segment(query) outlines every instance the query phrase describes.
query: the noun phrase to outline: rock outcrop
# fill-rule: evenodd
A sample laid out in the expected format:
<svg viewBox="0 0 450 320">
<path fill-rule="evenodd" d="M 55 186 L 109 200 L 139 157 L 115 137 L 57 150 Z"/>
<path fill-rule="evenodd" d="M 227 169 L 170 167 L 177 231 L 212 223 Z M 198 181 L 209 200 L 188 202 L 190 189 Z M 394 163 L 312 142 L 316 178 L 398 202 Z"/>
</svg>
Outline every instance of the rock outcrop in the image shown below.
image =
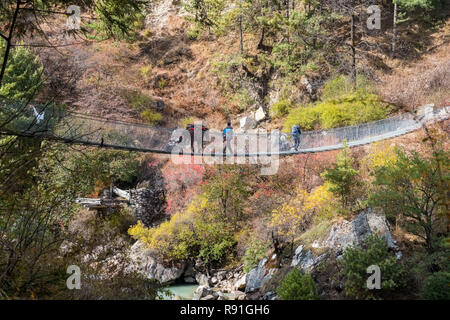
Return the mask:
<svg viewBox="0 0 450 320">
<path fill-rule="evenodd" d="M 152 226 L 154 222 L 161 220 L 165 214 L 165 193 L 164 189 L 157 188 L 144 188 L 134 189 L 130 190 L 130 207 L 135 215 L 136 219 L 142 221 L 145 226 L 150 227 Z"/>
<path fill-rule="evenodd" d="M 367 210 L 359 214 L 351 221 L 346 220 L 336 223 L 332 226 L 328 235 L 323 241 L 315 241 L 312 245 L 312 247 L 326 252 L 318 256 L 310 250 L 306 250 L 303 245 L 299 245 L 296 249 L 292 261 L 291 265 L 299 268 L 306 272 L 310 272 L 332 252 L 338 257 L 341 257 L 347 247 L 360 245 L 368 235 L 377 234 L 385 239 L 388 246 L 394 250 L 398 249 L 397 245 L 390 232 L 386 219 L 384 215 L 368 207 Z M 401 257 L 399 253 L 396 256 Z"/>
<path fill-rule="evenodd" d="M 303 250 L 303 246 L 301 245 L 296 248 L 294 256 L 292 260 L 291 266 L 294 267 L 298 267 L 304 271 L 310 271 L 322 261 L 325 259 L 327 254 L 323 254 L 319 256 L 314 255 L 311 250 Z"/>
<path fill-rule="evenodd" d="M 277 269 L 273 268 L 268 268 L 267 263 L 269 259 L 265 258 L 260 261 L 257 267 L 253 269 L 247 274 L 247 278 L 245 290 L 246 293 L 252 292 L 262 287 L 265 282 L 269 280 Z"/>
<path fill-rule="evenodd" d="M 131 271 L 135 271 L 143 275 L 149 279 L 155 279 L 164 284 L 172 283 L 183 275 L 185 267 L 183 264 L 177 265 L 173 265 L 168 267 L 157 261 L 153 254 L 150 250 L 146 248 L 144 243 L 139 240 L 132 246 L 129 254 L 130 264 L 127 270 L 131 272 Z"/>
<path fill-rule="evenodd" d="M 333 225 L 328 236 L 322 243 L 316 242 L 312 245 L 315 247 L 326 247 L 335 250 L 339 256 L 348 246 L 359 245 L 363 242 L 365 238 L 372 234 L 377 234 L 383 237 L 390 248 L 397 249 L 396 243 L 391 234 L 385 216 L 379 212 L 375 212 L 375 210 L 368 208 L 367 210 L 357 215 L 355 219 L 351 221 L 344 220 L 344 221 Z"/>
</svg>

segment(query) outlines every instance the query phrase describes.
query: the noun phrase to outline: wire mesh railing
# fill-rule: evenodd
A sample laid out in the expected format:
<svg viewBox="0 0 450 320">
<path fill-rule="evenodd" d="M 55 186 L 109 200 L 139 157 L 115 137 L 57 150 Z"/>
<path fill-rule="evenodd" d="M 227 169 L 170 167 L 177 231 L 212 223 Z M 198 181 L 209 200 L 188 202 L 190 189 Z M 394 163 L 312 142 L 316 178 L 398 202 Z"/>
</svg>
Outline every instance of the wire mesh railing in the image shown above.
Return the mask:
<svg viewBox="0 0 450 320">
<path fill-rule="evenodd" d="M 33 114 L 30 108 L 11 106 L 3 106 L 0 121 L 0 133 L 24 136 L 33 136 L 73 143 L 136 151 L 170 154 L 178 139 L 175 133 L 176 128 L 164 128 L 135 123 L 110 120 L 93 116 L 60 110 L 55 107 L 36 107 Z M 389 118 L 359 125 L 326 130 L 306 131 L 302 133 L 298 151 L 293 149 L 293 142 L 289 133 L 280 133 L 277 137 L 279 144 L 277 150 L 262 148 L 257 149 L 250 152 L 248 145 L 243 153 L 234 152 L 233 156 L 254 156 L 275 154 L 284 155 L 332 150 L 342 148 L 344 141 L 351 147 L 390 138 L 411 132 L 421 127 L 424 122 L 431 120 L 440 120 L 448 118 L 449 108 L 435 109 L 429 105 L 419 109 L 415 114 L 409 113 L 400 114 Z M 272 136 L 256 131 L 234 133 L 234 142 L 241 138 L 247 140 L 257 139 L 259 145 L 271 145 Z M 223 156 L 223 152 L 220 151 L 210 155 Z M 188 153 L 193 155 L 200 154 L 205 155 L 201 151 Z"/>
</svg>

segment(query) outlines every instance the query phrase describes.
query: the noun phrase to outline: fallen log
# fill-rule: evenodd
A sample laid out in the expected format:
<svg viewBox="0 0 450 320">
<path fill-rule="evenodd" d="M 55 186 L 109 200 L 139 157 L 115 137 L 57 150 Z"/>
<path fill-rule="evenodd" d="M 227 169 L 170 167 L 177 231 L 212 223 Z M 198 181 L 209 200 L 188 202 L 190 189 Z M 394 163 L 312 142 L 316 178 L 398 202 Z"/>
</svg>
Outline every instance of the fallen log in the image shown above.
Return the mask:
<svg viewBox="0 0 450 320">
<path fill-rule="evenodd" d="M 99 209 L 116 208 L 121 206 L 122 204 L 127 202 L 126 200 L 114 199 L 91 198 L 90 198 L 76 198 L 75 203 L 79 204 L 91 210 L 92 209 Z"/>
<path fill-rule="evenodd" d="M 130 193 L 129 191 L 120 189 L 116 187 L 113 187 L 112 189 L 114 193 L 120 197 L 121 197 L 129 201 L 130 199 Z"/>
</svg>

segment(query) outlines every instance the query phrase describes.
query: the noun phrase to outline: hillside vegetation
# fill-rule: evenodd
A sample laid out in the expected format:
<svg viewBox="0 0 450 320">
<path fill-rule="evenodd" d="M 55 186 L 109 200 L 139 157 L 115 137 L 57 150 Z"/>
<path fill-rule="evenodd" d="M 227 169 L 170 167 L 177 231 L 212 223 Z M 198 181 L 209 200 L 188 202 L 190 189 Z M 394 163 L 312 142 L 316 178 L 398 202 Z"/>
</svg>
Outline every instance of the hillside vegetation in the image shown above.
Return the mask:
<svg viewBox="0 0 450 320">
<path fill-rule="evenodd" d="M 276 175 L 260 175 L 260 164 L 175 164 L 169 157 L 59 143 L 36 136 L 6 135 L 3 129 L 11 124 L 24 122 L 11 106 L 41 105 L 114 119 L 172 128 L 202 120 L 209 128 L 224 129 L 228 120 L 238 132 L 241 118 L 263 109 L 265 119 L 255 122 L 254 128 L 288 131 L 297 124 L 305 131 L 353 126 L 416 110 L 426 104 L 433 104 L 436 110 L 450 105 L 450 6 L 445 0 L 354 1 L 276 0 L 141 0 L 72 1 L 83 8 L 80 30 L 65 31 L 66 17 L 52 13 L 66 10 L 66 1 L 51 0 L 25 1 L 5 0 L 0 6 L 0 67 L 0 207 L 0 299 L 160 299 L 164 287 L 175 282 L 198 283 L 205 296 L 217 297 L 223 291 L 243 299 L 271 298 L 301 300 L 328 299 L 449 299 L 449 167 L 448 120 L 429 124 L 407 135 L 355 148 L 283 157 Z M 336 234 L 367 216 L 387 224 L 384 233 L 374 231 L 344 247 Z M 82 271 L 82 290 L 67 290 L 67 266 L 76 264 Z M 377 265 L 382 273 L 381 290 L 367 289 L 367 267 Z M 368 6 L 377 4 L 381 10 L 380 30 L 367 28 Z M 103 199 L 100 206 L 90 210 L 78 204 L 85 198 Z M 143 271 L 134 264 L 142 257 L 148 268 Z M 226 288 L 225 281 L 234 281 L 232 289 Z M 255 279 L 258 272 L 268 279 Z"/>
</svg>

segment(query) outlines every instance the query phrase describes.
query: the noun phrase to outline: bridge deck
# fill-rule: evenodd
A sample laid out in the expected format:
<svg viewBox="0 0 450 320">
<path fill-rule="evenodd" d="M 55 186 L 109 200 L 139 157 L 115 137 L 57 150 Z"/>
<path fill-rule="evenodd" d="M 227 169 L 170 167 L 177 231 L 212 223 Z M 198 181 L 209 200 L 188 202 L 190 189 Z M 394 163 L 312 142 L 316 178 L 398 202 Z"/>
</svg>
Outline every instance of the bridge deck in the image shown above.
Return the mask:
<svg viewBox="0 0 450 320">
<path fill-rule="evenodd" d="M 37 136 L 47 139 L 61 141 L 67 143 L 81 144 L 116 149 L 163 154 L 170 154 L 172 148 L 175 143 L 173 135 L 175 129 L 163 128 L 134 123 L 108 120 L 96 117 L 75 113 L 57 112 L 45 110 L 42 117 L 37 117 L 22 108 L 20 117 L 2 126 L 0 131 L 4 134 L 33 137 Z M 268 150 L 266 144 L 271 141 L 269 136 L 256 132 L 237 132 L 234 136 L 248 139 L 252 136 L 260 139 L 260 145 L 256 149 L 246 148 L 244 152 L 236 152 L 231 156 L 250 157 L 274 155 L 291 155 L 335 150 L 342 148 L 344 141 L 351 147 L 362 145 L 403 135 L 419 129 L 424 123 L 431 121 L 439 121 L 449 118 L 449 107 L 435 109 L 429 105 L 419 109 L 416 114 L 406 113 L 389 118 L 360 125 L 326 130 L 308 131 L 302 133 L 300 146 L 298 151 L 292 150 L 292 142 L 287 133 L 280 133 L 280 145 L 279 150 Z M 185 152 L 184 155 L 225 156 L 222 152 L 209 154 Z"/>
</svg>

